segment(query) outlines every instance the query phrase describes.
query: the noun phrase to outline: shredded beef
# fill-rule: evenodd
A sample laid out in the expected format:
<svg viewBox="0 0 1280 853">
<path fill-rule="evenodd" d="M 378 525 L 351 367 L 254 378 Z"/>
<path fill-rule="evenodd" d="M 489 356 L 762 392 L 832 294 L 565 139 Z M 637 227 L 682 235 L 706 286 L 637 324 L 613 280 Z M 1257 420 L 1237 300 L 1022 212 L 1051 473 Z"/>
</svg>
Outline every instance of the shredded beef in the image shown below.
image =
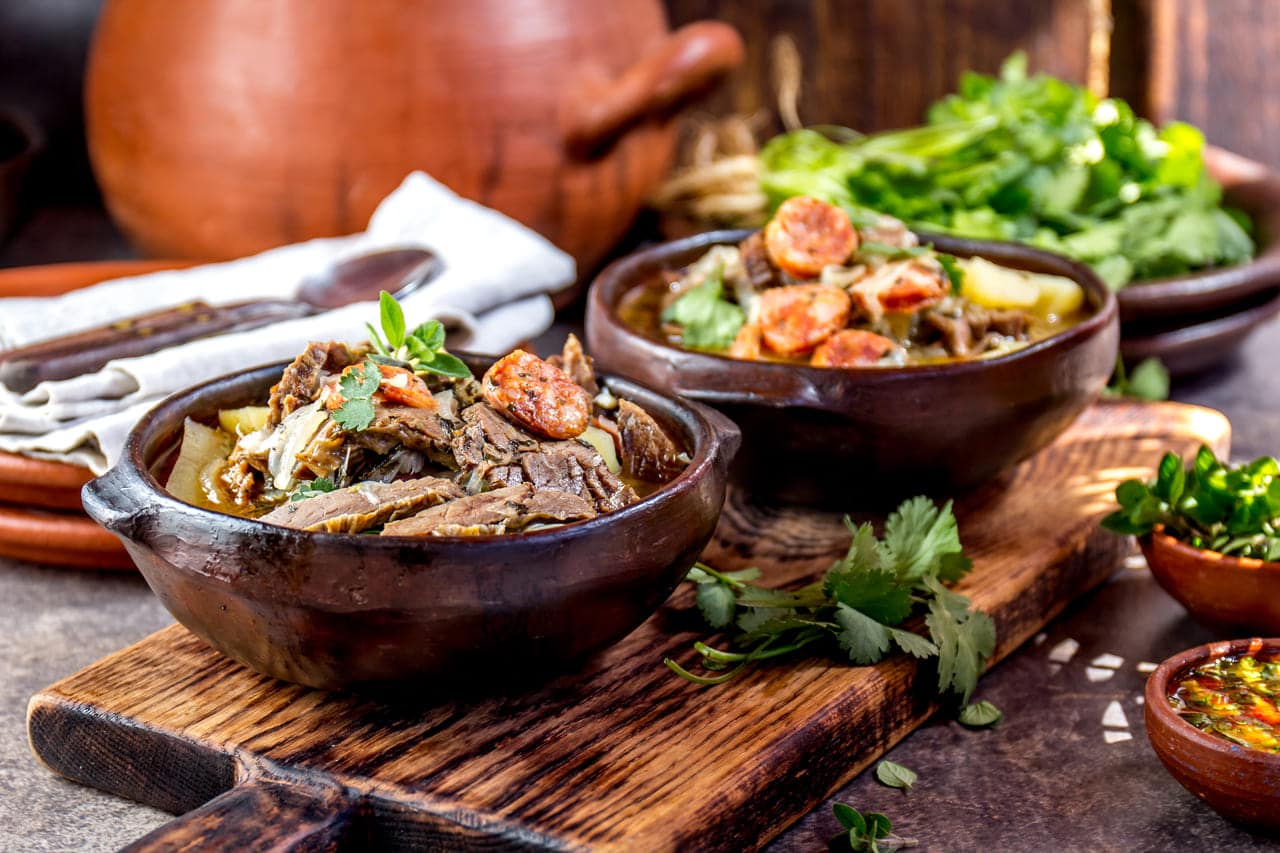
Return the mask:
<svg viewBox="0 0 1280 853">
<path fill-rule="evenodd" d="M 362 357 L 364 351 L 350 348 L 343 343 L 331 342 L 310 342 L 306 348 L 283 372 L 281 379 L 271 390 L 269 405 L 270 409 L 268 424 L 275 427 L 291 412 L 316 400 L 320 394 L 322 382 L 326 374 L 339 372 Z"/>
<path fill-rule="evenodd" d="M 747 279 L 757 291 L 785 283 L 780 272 L 769 256 L 764 241 L 762 231 L 756 231 L 739 244 L 740 257 Z"/>
<path fill-rule="evenodd" d="M 586 390 L 591 397 L 595 397 L 600 391 L 595 375 L 592 359 L 586 355 L 577 336 L 571 333 L 567 337 L 561 354 L 551 356 L 547 361 L 565 372 L 577 384 Z"/>
<path fill-rule="evenodd" d="M 405 517 L 424 509 L 461 496 L 460 488 L 449 480 L 428 477 L 386 484 L 365 482 L 352 487 L 285 504 L 262 517 L 265 522 L 307 531 L 337 533 L 358 533 L 386 522 Z"/>
<path fill-rule="evenodd" d="M 508 464 L 520 453 L 536 449 L 539 444 L 537 439 L 515 426 L 487 403 L 477 403 L 463 410 L 461 417 L 462 426 L 452 438 L 451 449 L 458 467 L 465 470 L 493 464 Z"/>
<path fill-rule="evenodd" d="M 544 443 L 535 451 L 521 454 L 512 464 L 496 466 L 487 471 L 486 480 L 493 486 L 511 486 L 527 482 L 539 490 L 550 489 L 576 495 L 592 503 L 599 512 L 607 512 L 622 508 L 638 500 L 636 493 L 611 472 L 598 452 L 587 444 L 572 439 Z"/>
<path fill-rule="evenodd" d="M 381 535 L 394 536 L 451 536 L 484 535 L 515 531 L 540 522 L 562 522 L 593 517 L 597 513 L 587 501 L 573 495 L 552 491 L 538 491 L 530 484 L 519 484 L 510 487 L 458 498 L 431 508 L 405 519 L 386 525 Z"/>
<path fill-rule="evenodd" d="M 621 464 L 624 475 L 646 482 L 665 482 L 673 478 L 683 470 L 687 460 L 677 446 L 658 423 L 643 409 L 627 400 L 620 398 L 617 424 L 621 442 Z"/>
<path fill-rule="evenodd" d="M 365 430 L 348 433 L 349 439 L 354 445 L 368 449 L 380 455 L 388 454 L 401 446 L 422 452 L 431 459 L 452 468 L 453 458 L 450 448 L 453 430 L 451 423 L 437 412 L 409 406 L 374 403 L 374 419 Z"/>
</svg>

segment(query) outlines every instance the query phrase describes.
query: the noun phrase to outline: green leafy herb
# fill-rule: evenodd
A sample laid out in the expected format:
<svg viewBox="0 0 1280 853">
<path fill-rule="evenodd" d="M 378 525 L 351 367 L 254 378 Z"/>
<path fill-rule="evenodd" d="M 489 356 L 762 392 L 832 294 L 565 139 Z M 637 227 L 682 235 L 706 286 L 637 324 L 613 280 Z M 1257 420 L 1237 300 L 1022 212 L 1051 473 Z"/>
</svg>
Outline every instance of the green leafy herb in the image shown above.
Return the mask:
<svg viewBox="0 0 1280 853">
<path fill-rule="evenodd" d="M 1105 397 L 1131 397 L 1139 399 L 1156 401 L 1169 399 L 1170 379 L 1168 371 L 1159 359 L 1152 357 L 1145 359 L 1136 366 L 1131 374 L 1126 374 L 1123 358 L 1118 357 L 1116 367 L 1111 380 L 1104 392 Z"/>
<path fill-rule="evenodd" d="M 443 325 L 437 320 L 426 321 L 407 334 L 403 310 L 395 298 L 385 291 L 380 294 L 380 320 L 382 335 L 371 324 L 366 324 L 375 354 L 369 358 L 376 363 L 406 368 L 418 375 L 435 374 L 451 378 L 465 378 L 473 375 L 465 363 L 444 349 L 445 333 Z"/>
<path fill-rule="evenodd" d="M 841 841 L 846 842 L 851 850 L 875 853 L 915 846 L 919 843 L 914 839 L 897 836 L 892 833 L 892 824 L 889 818 L 882 813 L 870 812 L 863 813 L 845 803 L 837 802 L 833 804 L 833 813 L 844 831 L 832 841 L 832 846 Z"/>
<path fill-rule="evenodd" d="M 1003 712 L 991 702 L 985 700 L 968 705 L 962 709 L 958 715 L 958 719 L 961 724 L 974 728 L 992 727 L 998 724 L 1003 718 Z"/>
<path fill-rule="evenodd" d="M 902 789 L 909 792 L 918 778 L 917 774 L 904 766 L 888 760 L 883 760 L 876 766 L 876 778 L 883 784 L 889 787 Z"/>
<path fill-rule="evenodd" d="M 969 600 L 943 585 L 959 579 L 972 568 L 964 555 L 950 502 L 941 508 L 921 496 L 904 502 L 885 522 L 883 538 L 878 540 L 872 527 L 845 521 L 852 535 L 846 556 L 834 562 L 821 580 L 790 592 L 754 585 L 759 570 L 723 573 L 701 563 L 691 570 L 687 579 L 697 584 L 696 602 L 707 623 L 714 629 L 734 629 L 733 648 L 725 650 L 700 642 L 693 645 L 709 675 L 696 675 L 669 658 L 663 662 L 678 675 L 700 684 L 722 684 L 753 663 L 821 644 L 860 665 L 876 663 L 895 648 L 922 660 L 936 659 L 939 694 L 955 693 L 966 703 L 995 644 L 995 625 L 985 613 L 971 609 Z M 923 615 L 928 637 L 904 626 L 908 619 Z"/>
<path fill-rule="evenodd" d="M 344 429 L 351 431 L 359 431 L 367 428 L 373 421 L 375 415 L 372 400 L 381 383 L 382 376 L 377 364 L 367 359 L 362 365 L 346 369 L 338 382 L 343 402 L 332 414 L 335 421 Z"/>
<path fill-rule="evenodd" d="M 662 321 L 680 326 L 682 345 L 695 349 L 715 350 L 728 348 L 746 321 L 745 313 L 739 306 L 723 298 L 723 267 L 716 267 L 703 282 L 687 291 L 672 303 L 662 314 Z"/>
<path fill-rule="evenodd" d="M 295 502 L 314 497 L 334 491 L 336 486 L 329 477 L 320 477 L 310 481 L 305 481 L 299 484 L 289 496 L 289 502 Z"/>
<path fill-rule="evenodd" d="M 1188 466 L 1177 454 L 1168 453 L 1162 458 L 1155 478 L 1147 483 L 1130 479 L 1117 486 L 1116 495 L 1120 508 L 1101 521 L 1104 528 L 1121 534 L 1146 535 L 1158 526 L 1174 537 L 1192 546 L 1234 556 L 1252 557 L 1268 561 L 1280 561 L 1280 465 L 1274 457 L 1263 457 L 1233 468 L 1218 460 L 1209 447 L 1202 446 Z"/>
<path fill-rule="evenodd" d="M 794 195 L 811 195 L 845 207 L 856 223 L 872 218 L 871 210 L 890 214 L 921 230 L 953 233 L 975 238 L 1023 242 L 1083 260 L 1117 289 L 1130 281 L 1241 263 L 1256 251 L 1244 215 L 1221 208 L 1221 187 L 1208 176 L 1203 164 L 1204 135 L 1189 125 L 1173 122 L 1158 130 L 1118 99 L 1099 100 L 1085 89 L 1045 75 L 1028 75 L 1025 55 L 1017 52 L 1006 61 L 999 77 L 965 73 L 956 92 L 929 107 L 924 126 L 867 136 L 845 131 L 838 142 L 814 130 L 799 130 L 774 138 L 762 150 L 762 188 L 775 205 Z"/>
</svg>

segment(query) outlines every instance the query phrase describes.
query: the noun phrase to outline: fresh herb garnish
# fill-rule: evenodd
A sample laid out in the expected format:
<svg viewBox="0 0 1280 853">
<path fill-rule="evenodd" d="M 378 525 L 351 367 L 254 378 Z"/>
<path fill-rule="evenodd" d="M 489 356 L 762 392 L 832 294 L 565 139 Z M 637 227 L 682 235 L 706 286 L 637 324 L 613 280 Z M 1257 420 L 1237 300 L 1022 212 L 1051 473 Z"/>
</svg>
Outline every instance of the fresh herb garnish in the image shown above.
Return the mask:
<svg viewBox="0 0 1280 853">
<path fill-rule="evenodd" d="M 882 760 L 877 766 L 875 771 L 877 780 L 888 787 L 901 789 L 910 792 L 918 777 L 915 772 L 904 766 L 888 760 Z"/>
<path fill-rule="evenodd" d="M 378 363 L 407 368 L 418 375 L 435 374 L 453 378 L 463 378 L 472 376 L 470 369 L 459 359 L 444 349 L 445 333 L 443 325 L 438 320 L 429 320 L 407 333 L 403 310 L 396 299 L 385 291 L 380 294 L 380 318 L 383 336 L 370 324 L 366 324 L 375 353 L 369 358 Z"/>
<path fill-rule="evenodd" d="M 1135 479 L 1122 482 L 1115 491 L 1120 508 L 1101 521 L 1104 528 L 1121 534 L 1146 535 L 1159 525 L 1165 532 L 1194 547 L 1234 556 L 1252 557 L 1268 561 L 1280 561 L 1280 463 L 1274 457 L 1263 457 L 1233 468 L 1220 461 L 1208 447 L 1202 445 L 1191 464 L 1184 467 L 1182 457 L 1171 452 L 1162 457 L 1156 477 L 1147 484 Z"/>
<path fill-rule="evenodd" d="M 874 812 L 862 813 L 847 804 L 838 802 L 833 804 L 833 814 L 845 831 L 832 840 L 833 844 L 844 839 L 852 851 L 865 851 L 876 853 L 918 845 L 918 840 L 893 835 L 891 820 L 885 814 Z"/>
<path fill-rule="evenodd" d="M 320 477 L 310 481 L 301 482 L 288 497 L 288 502 L 295 502 L 315 497 L 335 490 L 336 486 L 329 477 Z"/>
<path fill-rule="evenodd" d="M 875 664 L 895 646 L 919 659 L 938 658 L 938 693 L 956 692 L 967 704 L 984 665 L 995 649 L 995 626 L 988 615 L 970 608 L 969 599 L 944 587 L 943 583 L 959 580 L 972 566 L 963 554 L 950 501 L 940 510 L 928 498 L 918 497 L 904 502 L 886 521 L 883 539 L 878 541 L 870 524 L 855 526 L 845 518 L 853 537 L 846 556 L 835 562 L 820 581 L 790 592 L 749 584 L 759 576 L 756 569 L 723 574 L 702 563 L 691 569 L 687 579 L 697 585 L 697 605 L 710 626 L 719 629 L 735 627 L 734 650 L 721 650 L 700 642 L 694 644 L 704 667 L 716 675 L 695 675 L 671 659 L 663 661 L 673 672 L 698 684 L 724 683 L 755 662 L 788 654 L 818 643 L 838 648 L 855 664 Z M 910 617 L 924 612 L 929 638 L 900 626 Z"/>
<path fill-rule="evenodd" d="M 1122 357 L 1117 357 L 1117 363 L 1111 379 L 1103 394 L 1108 397 L 1129 397 L 1152 401 L 1159 401 L 1168 399 L 1170 387 L 1170 377 L 1168 371 L 1160 360 L 1154 357 L 1145 359 L 1135 366 L 1131 374 L 1127 374 Z"/>
<path fill-rule="evenodd" d="M 377 364 L 367 359 L 362 365 L 346 368 L 339 381 L 339 388 L 343 401 L 339 407 L 332 412 L 332 417 L 341 427 L 349 431 L 358 431 L 366 429 L 373 422 L 375 415 L 372 398 L 380 387 L 382 375 Z"/>
<path fill-rule="evenodd" d="M 976 703 L 968 705 L 960 711 L 957 718 L 960 723 L 968 727 L 975 728 L 995 727 L 1003 718 L 1003 712 L 991 702 L 983 700 Z"/>
<path fill-rule="evenodd" d="M 1115 289 L 1132 280 L 1180 274 L 1195 269 L 1233 265 L 1249 259 L 1256 250 L 1243 214 L 1221 207 L 1222 188 L 1207 174 L 1203 162 L 1204 136 L 1193 126 L 1173 121 L 1158 130 L 1120 99 L 1098 99 L 1084 88 L 1043 74 L 1028 75 L 1026 56 L 1019 52 L 1008 57 L 998 77 L 969 73 L 960 80 L 957 93 L 935 102 L 927 111 L 926 125 L 866 136 L 851 133 L 838 142 L 814 130 L 797 130 L 774 138 L 761 151 L 761 186 L 773 206 L 792 196 L 808 195 L 843 206 L 857 222 L 872 210 L 895 216 L 918 230 L 952 233 L 979 239 L 1020 241 L 1086 262 Z"/>
<path fill-rule="evenodd" d="M 661 320 L 681 326 L 681 341 L 684 346 L 694 349 L 717 350 L 729 347 L 746 321 L 745 313 L 738 305 L 723 299 L 723 267 L 717 266 L 700 284 L 685 292 L 664 311 Z"/>
</svg>

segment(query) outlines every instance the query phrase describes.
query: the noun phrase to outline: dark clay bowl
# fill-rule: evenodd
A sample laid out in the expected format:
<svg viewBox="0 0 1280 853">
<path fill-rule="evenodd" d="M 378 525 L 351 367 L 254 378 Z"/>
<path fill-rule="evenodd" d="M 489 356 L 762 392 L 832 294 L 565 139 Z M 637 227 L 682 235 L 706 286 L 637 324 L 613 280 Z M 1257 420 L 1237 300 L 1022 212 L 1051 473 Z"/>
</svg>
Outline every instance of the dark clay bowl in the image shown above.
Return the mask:
<svg viewBox="0 0 1280 853">
<path fill-rule="evenodd" d="M 1280 639 L 1260 639 L 1254 638 L 1211 643 L 1182 652 L 1163 662 L 1148 679 L 1145 690 L 1144 711 L 1147 733 L 1155 753 L 1173 777 L 1189 791 L 1228 819 L 1256 828 L 1274 832 L 1280 829 L 1280 756 L 1250 749 L 1202 731 L 1181 719 L 1168 703 L 1170 687 L 1176 677 L 1188 669 L 1222 656 L 1280 650 Z"/>
<path fill-rule="evenodd" d="M 131 432 L 120 464 L 83 488 L 85 511 L 121 539 L 154 592 L 178 621 L 219 650 L 262 673 L 314 687 L 331 688 L 390 682 L 428 688 L 440 679 L 493 678 L 561 667 L 609 645 L 634 629 L 668 597 L 709 540 L 722 508 L 728 464 L 738 444 L 738 430 L 718 413 L 695 404 L 675 401 L 628 381 L 610 380 L 615 391 L 641 405 L 684 441 L 692 461 L 678 478 L 635 505 L 594 519 L 525 534 L 462 538 L 417 538 L 308 533 L 204 510 L 171 497 L 154 475 L 176 446 L 185 417 L 208 418 L 220 409 L 262 402 L 285 365 L 279 364 L 220 379 L 175 394 L 147 414 Z"/>
<path fill-rule="evenodd" d="M 1199 621 L 1214 630 L 1227 634 L 1280 635 L 1280 564 L 1249 558 L 1240 558 L 1192 547 L 1162 532 L 1154 532 L 1140 539 L 1140 544 L 1153 576 L 1161 586 Z"/>
<path fill-rule="evenodd" d="M 1186 317 L 1188 324 L 1202 322 L 1205 315 L 1213 312 L 1230 313 L 1228 309 L 1249 297 L 1280 285 L 1280 176 L 1264 165 L 1210 145 L 1204 152 L 1206 169 L 1223 187 L 1223 203 L 1241 210 L 1252 219 L 1257 253 L 1250 262 L 1234 266 L 1130 284 L 1119 291 L 1117 297 L 1121 319 L 1125 326 L 1125 337 L 1149 337 L 1151 322 L 1169 323 L 1172 317 Z M 1223 351 L 1230 350 L 1224 340 Z"/>
<path fill-rule="evenodd" d="M 906 495 L 953 493 L 981 484 L 1048 444 L 1100 393 L 1115 366 L 1119 333 L 1115 297 L 1083 264 L 1014 244 L 986 243 L 922 234 L 941 251 L 961 256 L 979 255 L 1006 266 L 1070 277 L 1084 286 L 1093 314 L 1078 325 L 1013 353 L 984 360 L 897 368 L 827 368 L 738 360 L 711 354 L 685 351 L 631 329 L 620 320 L 617 309 L 624 294 L 664 272 L 685 267 L 714 245 L 740 242 L 750 231 L 720 231 L 670 242 L 632 254 L 610 265 L 597 277 L 588 295 L 586 328 L 589 349 L 604 369 L 718 408 L 742 427 L 743 447 L 734 464 L 734 480 L 760 499 L 847 508 L 892 502 Z"/>
</svg>

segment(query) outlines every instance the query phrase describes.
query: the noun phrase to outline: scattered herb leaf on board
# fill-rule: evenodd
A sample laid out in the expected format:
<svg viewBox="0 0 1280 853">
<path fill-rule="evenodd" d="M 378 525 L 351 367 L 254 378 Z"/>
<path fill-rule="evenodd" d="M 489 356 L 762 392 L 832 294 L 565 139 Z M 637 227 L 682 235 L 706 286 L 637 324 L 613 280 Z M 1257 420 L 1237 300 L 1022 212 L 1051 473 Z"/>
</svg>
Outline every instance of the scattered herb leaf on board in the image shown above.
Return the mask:
<svg viewBox="0 0 1280 853">
<path fill-rule="evenodd" d="M 844 520 L 852 535 L 847 554 L 833 564 L 821 580 L 795 590 L 776 590 L 750 583 L 760 575 L 757 569 L 725 574 L 701 563 L 691 570 L 687 579 L 697 584 L 696 602 L 707 623 L 714 629 L 736 629 L 732 650 L 718 649 L 698 641 L 694 646 L 708 675 L 696 675 L 668 657 L 664 662 L 677 675 L 699 684 L 718 684 L 729 680 L 751 664 L 814 646 L 841 651 L 853 664 L 873 664 L 896 648 L 921 660 L 936 659 L 939 694 L 955 693 L 966 704 L 995 645 L 995 625 L 988 615 L 971 608 L 969 599 L 943 586 L 964 576 L 973 565 L 964 555 L 950 501 L 940 509 L 926 497 L 907 500 L 886 520 L 883 537 L 878 540 L 871 525 Z M 928 637 L 902 626 L 910 617 L 923 615 Z"/>
<path fill-rule="evenodd" d="M 724 349 L 731 345 L 746 320 L 746 315 L 739 306 L 723 298 L 723 267 L 716 266 L 702 282 L 679 296 L 662 314 L 662 322 L 681 326 L 681 344 L 692 349 Z"/>
<path fill-rule="evenodd" d="M 1234 556 L 1252 557 L 1268 561 L 1280 561 L 1280 465 L 1274 457 L 1263 457 L 1246 464 L 1230 466 L 1219 460 L 1209 448 L 1203 445 L 1188 466 L 1176 453 L 1165 453 L 1152 481 L 1126 480 L 1115 489 L 1120 508 L 1101 521 L 1104 528 L 1121 534 L 1146 535 L 1159 525 L 1169 534 L 1192 546 Z"/>
<path fill-rule="evenodd" d="M 1123 359 L 1118 356 L 1116 368 L 1108 385 L 1103 391 L 1105 397 L 1129 397 L 1152 401 L 1159 401 L 1168 399 L 1170 387 L 1170 376 L 1168 370 L 1159 359 L 1152 357 L 1145 359 L 1136 365 L 1131 374 L 1127 374 Z"/>
<path fill-rule="evenodd" d="M 366 429 L 373 421 L 375 416 L 372 398 L 380 387 L 382 376 L 377 364 L 367 359 L 363 364 L 345 369 L 339 381 L 339 387 L 343 402 L 332 414 L 334 420 L 344 429 L 355 431 Z"/>
<path fill-rule="evenodd" d="M 984 700 L 965 706 L 958 714 L 958 720 L 961 724 L 973 728 L 993 727 L 999 724 L 1003 718 L 1003 712 L 991 702 Z"/>
<path fill-rule="evenodd" d="M 889 787 L 902 789 L 909 792 L 917 780 L 918 776 L 915 772 L 904 766 L 888 760 L 883 760 L 876 766 L 876 778 L 883 784 Z"/>
<path fill-rule="evenodd" d="M 845 803 L 835 802 L 832 807 L 833 813 L 843 830 L 839 835 L 832 839 L 832 848 L 842 841 L 848 844 L 850 850 L 877 853 L 881 851 L 889 851 L 918 845 L 918 840 L 897 836 L 892 833 L 892 823 L 886 815 L 876 812 L 863 813 Z"/>
<path fill-rule="evenodd" d="M 894 216 L 920 230 L 952 233 L 973 238 L 1023 242 L 1086 262 L 1114 289 L 1131 281 L 1241 263 L 1256 251 L 1245 215 L 1221 206 L 1222 189 L 1206 172 L 1203 161 L 1204 136 L 1191 125 L 1173 121 L 1158 130 L 1119 99 L 1098 99 L 1085 89 L 1044 74 L 1028 75 L 1025 54 L 1018 52 L 1007 58 L 998 77 L 967 72 L 960 80 L 957 91 L 930 106 L 923 126 L 865 136 L 847 131 L 839 141 L 805 128 L 775 137 L 761 150 L 761 186 L 774 206 L 793 195 L 813 196 L 844 207 L 856 223 L 876 218 L 875 210 Z"/>
</svg>

